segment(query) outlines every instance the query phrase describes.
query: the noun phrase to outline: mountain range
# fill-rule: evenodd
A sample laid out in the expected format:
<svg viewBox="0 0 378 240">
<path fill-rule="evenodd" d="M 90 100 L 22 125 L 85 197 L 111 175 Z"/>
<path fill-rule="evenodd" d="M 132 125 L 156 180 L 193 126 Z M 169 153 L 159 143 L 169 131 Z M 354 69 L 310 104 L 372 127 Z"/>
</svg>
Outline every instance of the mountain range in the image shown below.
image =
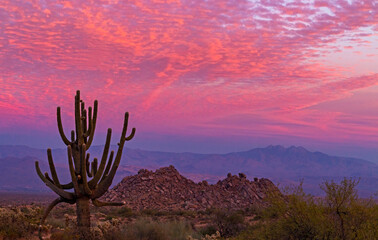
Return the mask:
<svg viewBox="0 0 378 240">
<path fill-rule="evenodd" d="M 248 151 L 219 154 L 176 153 L 168 152 L 150 151 L 138 149 L 125 149 L 120 166 L 113 184 L 117 184 L 123 178 L 137 173 L 139 169 L 155 170 L 161 167 L 172 165 L 186 177 L 196 182 L 204 180 L 214 183 L 223 178 L 229 173 L 235 174 L 244 173 L 249 177 L 268 178 L 280 186 L 285 186 L 291 184 L 297 184 L 302 181 L 305 192 L 321 195 L 319 184 L 326 180 L 340 181 L 344 177 L 360 178 L 358 189 L 360 196 L 367 197 L 378 192 L 378 168 L 377 164 L 361 159 L 353 158 L 332 156 L 319 152 L 311 152 L 302 147 L 284 147 L 279 145 L 252 149 Z M 34 161 L 39 160 L 42 171 L 48 171 L 46 151 L 25 146 L 14 146 L 0 145 L 0 191 L 49 191 L 36 174 L 34 167 Z M 54 160 L 61 182 L 69 181 L 69 175 L 66 149 L 52 149 Z M 102 153 L 102 146 L 92 146 L 90 150 L 91 156 L 100 157 Z M 111 149 L 117 149 L 114 145 Z"/>
</svg>

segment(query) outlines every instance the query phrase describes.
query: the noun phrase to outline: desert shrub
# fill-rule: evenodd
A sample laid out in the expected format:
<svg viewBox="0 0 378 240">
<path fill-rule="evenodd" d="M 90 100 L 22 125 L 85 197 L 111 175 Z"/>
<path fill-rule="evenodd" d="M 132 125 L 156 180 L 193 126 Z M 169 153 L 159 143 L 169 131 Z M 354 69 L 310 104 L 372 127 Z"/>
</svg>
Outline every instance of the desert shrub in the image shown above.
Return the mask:
<svg viewBox="0 0 378 240">
<path fill-rule="evenodd" d="M 164 225 L 164 229 L 166 229 L 169 235 L 169 238 L 173 240 L 177 239 L 178 240 L 186 240 L 189 235 L 196 236 L 191 224 L 189 222 L 185 221 L 172 221 L 168 222 Z"/>
<path fill-rule="evenodd" d="M 170 216 L 179 216 L 190 217 L 194 217 L 196 216 L 196 212 L 195 211 L 185 210 L 177 210 L 163 211 L 155 209 L 144 209 L 140 211 L 140 214 L 143 216 L 153 217 Z"/>
<path fill-rule="evenodd" d="M 64 203 L 61 205 L 57 205 L 59 206 L 55 207 L 51 213 L 51 215 L 55 218 L 60 219 L 58 218 L 63 218 L 65 214 L 72 216 L 76 216 L 76 212 L 73 206 L 72 206 L 68 204 Z"/>
<path fill-rule="evenodd" d="M 188 234 L 191 229 L 186 223 L 178 222 L 168 222 L 162 223 L 156 222 L 146 218 L 143 218 L 138 220 L 132 225 L 132 229 L 128 231 L 127 239 L 144 240 L 170 240 L 168 239 L 177 240 L 181 240 L 179 239 L 185 240 Z"/>
<path fill-rule="evenodd" d="M 301 185 L 297 188 L 293 189 L 292 193 L 288 195 L 286 199 L 277 199 L 271 200 L 271 206 L 263 214 L 263 219 L 267 219 L 269 222 L 261 226 L 258 230 L 259 233 L 257 238 L 264 239 L 321 239 L 320 236 L 326 235 L 327 230 L 326 219 L 324 215 L 322 207 L 318 205 L 313 197 L 304 193 Z"/>
<path fill-rule="evenodd" d="M 138 219 L 133 225 L 126 229 L 126 239 L 131 240 L 133 239 L 138 240 L 161 240 L 168 239 L 167 233 L 163 231 L 162 227 L 158 223 L 146 218 L 141 218 L 143 219 Z"/>
<path fill-rule="evenodd" d="M 173 210 L 169 212 L 170 215 L 177 216 L 190 217 L 194 217 L 198 214 L 194 211 L 190 210 Z"/>
<path fill-rule="evenodd" d="M 101 208 L 94 208 L 93 212 L 98 216 L 102 215 L 103 216 L 104 216 L 106 221 L 109 221 L 113 219 L 114 218 L 127 218 L 134 217 L 137 215 L 132 209 L 125 206 L 124 207 L 118 208 L 103 207 Z"/>
<path fill-rule="evenodd" d="M 24 208 L 26 207 L 18 208 L 19 207 L 11 209 L 4 208 L 0 208 L 0 236 L 6 239 L 15 239 L 23 237 L 27 237 L 31 235 L 38 227 L 38 222 L 42 212 L 40 208 Z"/>
<path fill-rule="evenodd" d="M 85 237 L 86 240 L 118 240 L 125 239 L 124 234 L 121 230 L 121 222 L 117 219 L 112 219 L 112 220 L 101 223 L 91 227 L 91 231 Z M 60 228 L 54 229 L 51 231 L 51 235 L 50 240 L 77 240 L 82 239 L 83 235 L 79 234 L 77 227 L 75 223 L 70 222 L 64 229 Z"/>
<path fill-rule="evenodd" d="M 46 224 L 50 225 L 54 228 L 59 228 L 63 229 L 67 227 L 67 222 L 66 218 L 58 218 L 51 216 L 49 216 L 46 221 Z"/>
<path fill-rule="evenodd" d="M 101 232 L 102 239 L 107 240 L 173 240 L 186 240 L 188 236 L 196 235 L 190 224 L 184 221 L 174 221 L 160 222 L 154 221 L 149 218 L 138 218 L 134 223 L 126 224 L 114 223 L 114 218 L 112 221 L 108 221 L 98 226 Z"/>
<path fill-rule="evenodd" d="M 217 228 L 217 229 L 222 237 L 229 237 L 237 235 L 238 233 L 244 229 L 246 225 L 244 221 L 244 216 L 239 212 L 238 211 L 234 212 L 229 211 L 217 210 L 214 214 L 214 222 Z"/>
<path fill-rule="evenodd" d="M 132 209 L 127 207 L 123 207 L 119 209 L 118 208 L 117 214 L 121 217 L 131 217 L 135 215 L 132 210 Z"/>
<path fill-rule="evenodd" d="M 359 199 L 356 188 L 355 188 L 359 182 L 359 180 L 349 178 L 345 178 L 338 184 L 332 181 L 321 184 L 321 188 L 326 194 L 324 205 L 330 225 L 332 226 L 332 230 L 331 237 L 337 239 L 376 239 L 378 232 L 377 228 L 378 224 L 378 208 L 376 203 L 373 199 L 367 200 Z"/>
<path fill-rule="evenodd" d="M 223 239 L 220 235 L 219 231 L 217 231 L 217 232 L 211 235 L 206 234 L 205 236 L 197 238 L 190 236 L 188 236 L 187 240 L 218 240 Z"/>
<path fill-rule="evenodd" d="M 349 215 L 346 219 L 346 234 L 347 238 L 351 239 L 362 240 L 374 240 L 378 238 L 378 206 L 373 199 L 370 199 L 365 201 L 359 201 L 351 205 Z"/>
<path fill-rule="evenodd" d="M 218 210 L 219 209 L 213 208 L 206 208 L 204 212 L 202 213 L 205 215 L 206 215 L 210 216 L 215 214 Z"/>
<path fill-rule="evenodd" d="M 125 231 L 121 228 L 123 228 L 120 221 L 116 219 L 112 219 L 111 221 L 106 221 L 106 222 L 102 224 L 97 226 L 98 231 L 95 230 L 97 229 L 91 229 L 93 230 L 93 234 L 99 239 L 108 240 L 118 240 L 125 239 L 124 234 L 125 236 Z"/>
<path fill-rule="evenodd" d="M 162 216 L 163 214 L 157 210 L 155 209 L 144 209 L 140 211 L 141 214 L 147 216 Z"/>
<path fill-rule="evenodd" d="M 169 239 L 168 234 L 165 230 L 164 226 L 160 223 L 149 220 L 150 219 L 142 218 L 144 219 L 139 219 L 133 226 L 133 230 L 129 232 L 128 236 L 129 238 L 127 239 L 144 240 L 160 240 Z"/>
<path fill-rule="evenodd" d="M 355 188 L 359 181 L 351 179 L 344 179 L 338 184 L 334 182 L 326 182 L 321 185 L 326 194 L 326 198 L 320 199 L 304 193 L 301 185 L 286 189 L 286 198 L 275 197 L 269 198 L 270 206 L 261 214 L 262 220 L 258 223 L 249 227 L 236 237 L 234 240 L 275 239 L 341 239 L 345 240 L 360 239 L 377 239 L 378 233 L 378 205 L 372 200 L 363 200 L 359 199 Z"/>
<path fill-rule="evenodd" d="M 284 210 L 283 215 L 281 215 L 279 220 L 277 221 L 278 229 L 282 229 L 287 235 L 295 239 L 318 239 L 323 237 L 329 235 L 330 230 L 329 226 L 322 203 L 311 195 L 304 192 L 302 186 L 302 182 L 298 187 L 294 187 L 290 189 L 291 193 L 287 195 L 287 201 L 283 208 Z M 279 237 L 281 232 L 277 232 L 274 234 L 278 234 Z"/>
<path fill-rule="evenodd" d="M 257 218 L 259 219 L 264 209 L 262 206 L 253 204 L 248 207 L 244 209 L 245 214 L 248 215 L 254 215 L 258 216 Z"/>
<path fill-rule="evenodd" d="M 66 228 L 63 230 L 58 230 L 52 231 L 50 238 L 52 240 L 79 240 L 79 236 L 76 231 L 75 229 L 71 228 Z"/>
<path fill-rule="evenodd" d="M 216 234 L 217 230 L 217 227 L 214 225 L 209 225 L 203 228 L 199 229 L 199 233 L 203 236 L 209 235 L 213 235 Z"/>
<path fill-rule="evenodd" d="M 85 240 L 121 240 L 125 239 L 125 234 L 121 229 L 121 222 L 117 219 L 112 219 L 112 220 L 101 223 L 97 225 L 91 227 L 91 231 L 85 236 Z M 50 240 L 77 240 L 82 239 L 83 235 L 82 237 L 79 233 L 75 223 L 73 224 L 70 222 L 64 229 L 60 228 L 54 229 L 51 231 L 51 235 Z"/>
</svg>

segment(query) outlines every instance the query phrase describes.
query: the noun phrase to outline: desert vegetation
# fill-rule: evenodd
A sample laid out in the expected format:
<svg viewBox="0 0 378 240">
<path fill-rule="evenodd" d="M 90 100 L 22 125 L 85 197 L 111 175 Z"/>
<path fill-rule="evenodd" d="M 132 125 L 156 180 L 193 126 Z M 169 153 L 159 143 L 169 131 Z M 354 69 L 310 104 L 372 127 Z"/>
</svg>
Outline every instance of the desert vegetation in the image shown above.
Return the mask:
<svg viewBox="0 0 378 240">
<path fill-rule="evenodd" d="M 284 189 L 285 194 L 285 199 L 273 197 L 269 199 L 270 206 L 256 215 L 261 219 L 255 224 L 251 225 L 234 239 L 304 239 L 340 239 L 344 240 L 349 239 L 377 239 L 378 233 L 378 206 L 373 198 L 369 199 L 359 199 L 355 188 L 359 180 L 344 178 L 340 183 L 330 182 L 324 182 L 321 187 L 325 194 L 325 197 L 315 197 L 304 192 L 301 185 Z"/>
<path fill-rule="evenodd" d="M 331 182 L 324 182 L 321 187 L 325 193 L 325 197 L 315 197 L 303 192 L 302 185 L 283 189 L 284 197 L 273 195 L 268 197 L 269 206 L 264 208 L 252 206 L 248 208 L 238 210 L 208 209 L 201 211 L 179 210 L 173 211 L 160 211 L 156 209 L 146 209 L 139 211 L 135 211 L 125 206 L 118 208 L 105 207 L 100 209 L 91 205 L 91 239 L 116 240 L 120 239 L 131 240 L 199 240 L 222 239 L 237 240 L 273 239 L 377 239 L 378 233 L 378 206 L 373 198 L 369 199 L 359 199 L 355 188 L 359 180 L 351 179 L 345 179 L 339 183 Z M 42 206 L 34 205 L 27 206 L 7 207 L 0 208 L 0 239 L 37 239 L 38 220 L 43 216 Z M 71 204 L 62 204 L 53 209 L 47 218 L 43 231 L 47 239 L 81 239 L 77 232 L 76 217 L 76 210 Z"/>
</svg>

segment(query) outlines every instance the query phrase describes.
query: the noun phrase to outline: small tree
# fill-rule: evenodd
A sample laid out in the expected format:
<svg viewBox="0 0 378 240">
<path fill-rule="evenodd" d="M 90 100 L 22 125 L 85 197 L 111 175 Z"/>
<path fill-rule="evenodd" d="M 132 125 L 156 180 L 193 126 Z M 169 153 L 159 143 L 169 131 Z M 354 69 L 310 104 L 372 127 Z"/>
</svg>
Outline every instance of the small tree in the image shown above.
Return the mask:
<svg viewBox="0 0 378 240">
<path fill-rule="evenodd" d="M 114 151 L 111 151 L 108 159 L 112 129 L 108 129 L 105 145 L 99 166 L 96 158 L 90 163 L 90 154 L 85 152 L 90 148 L 92 143 L 96 125 L 98 101 L 94 101 L 93 116 L 91 106 L 86 111 L 84 102 L 80 98 L 80 91 L 77 91 L 75 98 L 75 131 L 71 130 L 71 141 L 66 137 L 62 125 L 60 107 L 57 108 L 57 122 L 60 135 L 63 141 L 67 146 L 67 150 L 69 169 L 72 181 L 67 184 L 61 184 L 58 178 L 55 168 L 50 147 L 47 151 L 48 160 L 51 174 L 51 179 L 48 173 L 42 174 L 37 160 L 35 163 L 36 170 L 38 175 L 45 184 L 59 196 L 46 209 L 40 223 L 39 236 L 41 240 L 41 227 L 49 213 L 56 205 L 62 202 L 76 204 L 77 224 L 80 236 L 80 240 L 90 236 L 90 221 L 89 200 L 97 207 L 105 206 L 119 206 L 124 205 L 124 202 L 120 203 L 110 203 L 102 202 L 98 200 L 108 189 L 112 183 L 115 174 L 120 162 L 125 141 L 129 141 L 135 136 L 135 128 L 133 128 L 131 134 L 126 137 L 129 116 L 128 112 L 125 112 L 123 129 L 115 158 L 113 162 Z M 64 191 L 72 188 L 74 192 Z"/>
<path fill-rule="evenodd" d="M 332 222 L 339 223 L 334 227 L 339 230 L 341 239 L 347 239 L 346 228 L 345 223 L 347 218 L 350 218 L 350 214 L 351 208 L 357 202 L 358 198 L 356 187 L 360 181 L 355 179 L 349 178 L 351 179 L 344 178 L 339 185 L 333 181 L 329 182 L 327 181 L 320 185 L 321 189 L 327 194 L 325 200 L 332 217 L 336 220 Z"/>
</svg>

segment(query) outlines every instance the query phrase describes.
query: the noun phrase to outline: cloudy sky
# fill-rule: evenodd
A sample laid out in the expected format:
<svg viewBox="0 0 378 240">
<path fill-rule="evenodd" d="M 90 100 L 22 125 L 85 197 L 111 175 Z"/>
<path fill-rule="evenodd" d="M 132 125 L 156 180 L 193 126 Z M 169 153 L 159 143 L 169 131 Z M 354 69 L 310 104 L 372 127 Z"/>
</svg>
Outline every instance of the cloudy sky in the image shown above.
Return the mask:
<svg viewBox="0 0 378 240">
<path fill-rule="evenodd" d="M 80 89 L 87 106 L 97 98 L 99 102 L 99 117 L 95 144 L 103 144 L 106 130 L 110 126 L 115 133 L 120 132 L 124 111 L 130 112 L 130 125 L 137 127 L 137 135 L 128 147 L 180 152 L 224 152 L 244 150 L 271 144 L 298 145 L 332 154 L 360 157 L 378 162 L 378 21 L 377 6 L 374 0 L 318 0 L 312 1 L 242 0 L 1 0 L 0 8 L 0 144 L 23 144 L 39 148 L 64 147 L 58 138 L 56 123 L 56 107 L 61 106 L 66 132 L 73 128 L 73 103 L 76 90 Z"/>
</svg>

